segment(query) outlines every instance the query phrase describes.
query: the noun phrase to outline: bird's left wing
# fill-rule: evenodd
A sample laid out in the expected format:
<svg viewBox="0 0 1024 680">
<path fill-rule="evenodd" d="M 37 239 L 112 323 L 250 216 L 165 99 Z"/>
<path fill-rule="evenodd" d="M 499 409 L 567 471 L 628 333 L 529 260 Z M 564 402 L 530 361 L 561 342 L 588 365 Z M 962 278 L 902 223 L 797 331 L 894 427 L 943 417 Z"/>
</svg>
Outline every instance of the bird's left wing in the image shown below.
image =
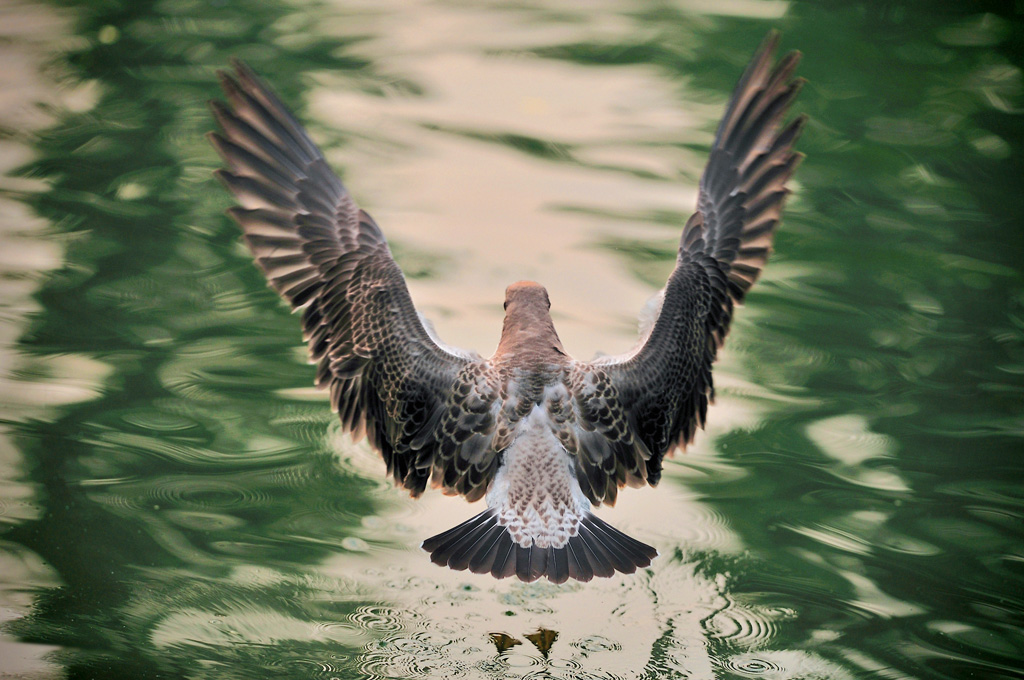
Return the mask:
<svg viewBox="0 0 1024 680">
<path fill-rule="evenodd" d="M 281 102 L 243 63 L 235 62 L 235 74 L 220 73 L 221 83 L 230 105 L 211 103 L 223 134 L 211 133 L 210 140 L 230 168 L 216 173 L 241 205 L 228 211 L 243 229 L 245 241 L 271 285 L 295 310 L 302 310 L 302 324 L 312 360 L 317 364 L 316 385 L 330 390 L 331 402 L 345 428 L 358 436 L 363 432 L 383 457 L 394 480 L 418 496 L 431 476 L 446 492 L 464 494 L 472 500 L 483 495 L 499 461 L 491 446 L 498 393 L 490 366 L 476 355 L 442 346 L 423 324 L 413 304 L 403 277 L 375 220 L 359 208 L 298 121 Z"/>
<path fill-rule="evenodd" d="M 637 348 L 627 355 L 574 364 L 570 380 L 575 405 L 577 428 L 576 472 L 585 493 L 595 502 L 614 502 L 619 485 L 657 484 L 664 456 L 691 441 L 698 427 L 702 427 L 713 390 L 711 366 L 729 328 L 734 306 L 741 302 L 767 260 L 773 232 L 779 222 L 788 182 L 801 156 L 792 149 L 804 122 L 802 116 L 782 129 L 781 121 L 803 81 L 791 78 L 800 56 L 792 52 L 773 65 L 778 34 L 770 33 L 737 84 L 713 143 L 707 167 L 701 177 L 697 210 L 683 230 L 675 268 L 648 315 L 647 328 Z"/>
</svg>

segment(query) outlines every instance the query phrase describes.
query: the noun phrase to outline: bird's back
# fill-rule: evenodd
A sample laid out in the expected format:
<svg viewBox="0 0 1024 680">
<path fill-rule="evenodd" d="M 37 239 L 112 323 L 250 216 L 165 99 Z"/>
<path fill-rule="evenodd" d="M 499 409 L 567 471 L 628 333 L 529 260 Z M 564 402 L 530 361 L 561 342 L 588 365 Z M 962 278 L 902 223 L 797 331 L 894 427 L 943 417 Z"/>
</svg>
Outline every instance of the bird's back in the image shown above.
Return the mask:
<svg viewBox="0 0 1024 680">
<path fill-rule="evenodd" d="M 591 513 L 591 504 L 580 487 L 574 456 L 568 451 L 578 447 L 567 360 L 565 365 L 541 364 L 530 367 L 521 366 L 508 370 L 504 390 L 503 419 L 512 430 L 509 445 L 501 452 L 501 462 L 486 496 L 488 509 L 464 523 L 423 543 L 435 563 L 501 577 L 513 575 L 530 582 L 544 576 L 558 584 L 570 578 L 587 581 L 594 576 L 610 576 L 617 571 L 627 573 L 649 565 L 657 551 L 611 527 Z"/>
</svg>

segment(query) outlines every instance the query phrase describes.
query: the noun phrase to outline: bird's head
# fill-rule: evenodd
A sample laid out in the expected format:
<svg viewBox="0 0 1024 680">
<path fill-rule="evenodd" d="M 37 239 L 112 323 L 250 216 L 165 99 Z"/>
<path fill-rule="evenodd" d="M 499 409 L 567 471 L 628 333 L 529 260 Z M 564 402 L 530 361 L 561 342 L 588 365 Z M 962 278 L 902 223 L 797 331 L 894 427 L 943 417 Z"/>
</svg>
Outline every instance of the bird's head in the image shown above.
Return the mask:
<svg viewBox="0 0 1024 680">
<path fill-rule="evenodd" d="M 507 286 L 504 307 L 507 313 L 513 311 L 519 313 L 525 313 L 531 311 L 536 311 L 547 313 L 550 308 L 550 300 L 546 289 L 538 283 L 530 281 L 519 281 Z"/>
<path fill-rule="evenodd" d="M 546 289 L 538 283 L 527 281 L 520 281 L 510 285 L 506 290 L 505 309 L 505 317 L 501 339 L 496 355 L 510 354 L 527 363 L 538 361 L 556 363 L 563 360 L 565 355 L 550 315 L 550 301 Z"/>
</svg>

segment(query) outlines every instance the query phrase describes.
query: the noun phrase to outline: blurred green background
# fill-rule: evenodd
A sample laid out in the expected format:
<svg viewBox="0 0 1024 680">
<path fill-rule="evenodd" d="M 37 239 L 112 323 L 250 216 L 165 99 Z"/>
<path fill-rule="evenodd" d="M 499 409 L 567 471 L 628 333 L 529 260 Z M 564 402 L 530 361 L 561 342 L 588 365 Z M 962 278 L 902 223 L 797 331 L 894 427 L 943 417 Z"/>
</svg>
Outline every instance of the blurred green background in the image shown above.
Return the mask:
<svg viewBox="0 0 1024 680">
<path fill-rule="evenodd" d="M 1012 678 L 1024 653 L 1024 465 L 1024 186 L 1024 5 L 1020 2 L 843 2 L 805 0 L 284 2 L 163 0 L 44 2 L 0 1 L 0 549 L 0 675 L 37 678 Z M 218 160 L 202 136 L 214 126 L 205 101 L 219 95 L 214 72 L 241 56 L 298 112 L 359 201 L 388 233 L 416 300 L 447 342 L 489 354 L 499 338 L 504 285 L 526 277 L 546 284 L 564 343 L 578 357 L 629 348 L 641 304 L 665 281 L 723 103 L 754 49 L 771 27 L 781 30 L 783 49 L 800 49 L 807 84 L 794 108 L 811 116 L 799 149 L 806 154 L 766 273 L 741 311 L 715 371 L 719 398 L 696 445 L 670 463 L 658 490 L 631 491 L 601 516 L 660 549 L 662 556 L 645 574 L 580 585 L 520 584 L 434 568 L 418 543 L 479 510 L 435 493 L 416 503 L 387 483 L 375 454 L 341 434 L 305 360 L 297 321 L 264 283 L 223 212 L 231 202 L 210 175 Z"/>
</svg>

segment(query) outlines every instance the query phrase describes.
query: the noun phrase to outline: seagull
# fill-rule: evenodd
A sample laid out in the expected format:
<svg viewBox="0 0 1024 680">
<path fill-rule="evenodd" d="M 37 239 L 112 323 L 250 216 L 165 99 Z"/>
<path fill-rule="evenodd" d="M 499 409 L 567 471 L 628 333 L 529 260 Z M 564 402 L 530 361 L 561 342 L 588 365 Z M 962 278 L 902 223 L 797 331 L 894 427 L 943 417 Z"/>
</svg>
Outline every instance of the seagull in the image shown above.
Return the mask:
<svg viewBox="0 0 1024 680">
<path fill-rule="evenodd" d="M 379 226 L 356 203 L 295 116 L 246 64 L 234 60 L 232 73 L 217 73 L 228 103 L 210 102 L 221 131 L 208 137 L 228 167 L 215 173 L 239 205 L 228 210 L 270 286 L 298 312 L 319 388 L 326 389 L 343 428 L 378 450 L 394 482 L 418 498 L 428 484 L 472 502 L 486 497 L 487 510 L 421 544 L 436 565 L 529 582 L 545 577 L 554 583 L 633 573 L 650 565 L 658 551 L 609 525 L 593 513 L 594 507 L 615 502 L 619 488 L 658 484 L 664 458 L 691 442 L 714 396 L 711 367 L 728 331 L 735 304 L 740 304 L 765 265 L 788 191 L 787 184 L 803 155 L 792 150 L 806 119 L 803 115 L 784 125 L 787 110 L 804 82 L 792 76 L 801 56 L 795 51 L 775 62 L 778 33 L 770 32 L 739 80 L 720 123 L 699 186 L 696 211 L 683 226 L 674 270 L 642 315 L 639 343 L 627 354 L 580 362 L 566 353 L 553 324 L 547 290 L 535 281 L 515 281 L 505 291 L 503 334 L 491 358 L 445 345 L 415 308 L 402 273 Z"/>
</svg>

